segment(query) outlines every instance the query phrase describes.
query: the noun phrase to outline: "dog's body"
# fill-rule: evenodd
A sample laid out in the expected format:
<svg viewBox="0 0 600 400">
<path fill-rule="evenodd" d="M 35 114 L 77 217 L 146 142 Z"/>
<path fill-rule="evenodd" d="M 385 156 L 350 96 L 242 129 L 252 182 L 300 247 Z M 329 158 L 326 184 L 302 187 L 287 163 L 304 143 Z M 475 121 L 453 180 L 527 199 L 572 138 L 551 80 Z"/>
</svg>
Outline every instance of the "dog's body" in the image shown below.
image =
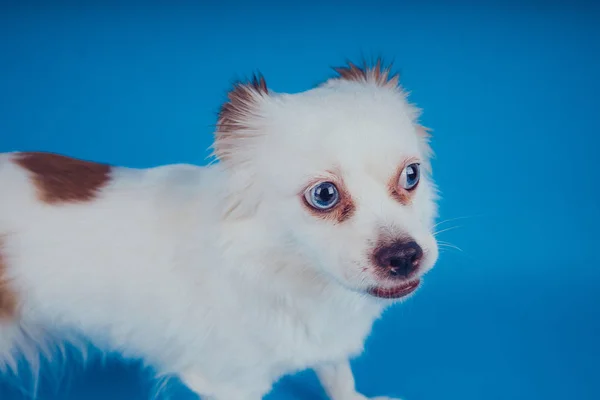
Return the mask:
<svg viewBox="0 0 600 400">
<path fill-rule="evenodd" d="M 84 336 L 102 348 L 145 360 L 163 373 L 177 375 L 197 393 L 214 400 L 258 400 L 270 390 L 272 383 L 284 374 L 314 367 L 332 400 L 364 400 L 355 390 L 348 359 L 359 354 L 373 322 L 387 305 L 413 291 L 419 279 L 437 260 L 437 248 L 432 232 L 435 213 L 435 188 L 425 173 L 413 188 L 416 162 L 428 168 L 428 147 L 413 110 L 386 69 L 359 69 L 353 66 L 340 70 L 341 77 L 299 95 L 276 95 L 269 92 L 263 80 L 235 87 L 220 115 L 214 152 L 221 162 L 205 167 L 176 165 L 140 170 L 102 165 L 45 153 L 12 153 L 0 155 L 0 364 L 13 365 L 18 352 L 27 355 L 50 336 Z M 336 204 L 326 205 L 336 195 Z"/>
</svg>

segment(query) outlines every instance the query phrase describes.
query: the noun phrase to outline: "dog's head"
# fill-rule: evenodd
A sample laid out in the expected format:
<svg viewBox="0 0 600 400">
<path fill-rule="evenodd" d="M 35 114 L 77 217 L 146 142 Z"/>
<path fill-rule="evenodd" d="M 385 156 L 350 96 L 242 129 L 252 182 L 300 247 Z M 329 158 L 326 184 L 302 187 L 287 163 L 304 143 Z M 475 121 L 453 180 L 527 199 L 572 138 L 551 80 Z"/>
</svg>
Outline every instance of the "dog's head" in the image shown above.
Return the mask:
<svg viewBox="0 0 600 400">
<path fill-rule="evenodd" d="M 351 290 L 382 298 L 401 298 L 416 290 L 422 275 L 434 265 L 439 254 L 432 230 L 436 211 L 436 189 L 430 177 L 428 133 L 418 122 L 419 111 L 407 101 L 407 96 L 398 83 L 398 78 L 378 62 L 373 67 L 350 65 L 336 70 L 339 75 L 311 90 L 297 94 L 281 94 L 270 92 L 262 76 L 234 86 L 220 112 L 214 147 L 215 155 L 224 165 L 229 177 L 229 193 L 226 218 L 243 219 L 254 218 L 271 234 L 273 244 L 284 249 L 291 263 L 311 267 Z"/>
</svg>

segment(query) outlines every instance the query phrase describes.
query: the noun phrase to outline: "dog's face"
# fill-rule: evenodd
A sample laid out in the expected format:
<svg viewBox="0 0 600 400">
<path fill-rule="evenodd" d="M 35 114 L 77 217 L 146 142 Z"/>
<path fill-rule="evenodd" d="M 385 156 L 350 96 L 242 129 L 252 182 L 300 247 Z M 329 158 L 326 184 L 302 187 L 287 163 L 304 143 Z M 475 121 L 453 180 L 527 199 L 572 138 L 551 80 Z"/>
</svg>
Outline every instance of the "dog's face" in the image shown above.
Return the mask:
<svg viewBox="0 0 600 400">
<path fill-rule="evenodd" d="M 216 153 L 231 172 L 233 214 L 259 219 L 273 234 L 278 246 L 287 250 L 290 263 L 315 268 L 348 289 L 379 297 L 392 299 L 405 297 L 417 288 L 421 276 L 433 266 L 438 256 L 437 244 L 432 231 L 436 214 L 435 189 L 429 173 L 429 150 L 426 131 L 416 123 L 418 111 L 408 103 L 395 78 L 389 78 L 388 71 L 379 67 L 361 69 L 351 66 L 338 72 L 342 75 L 310 91 L 293 95 L 272 94 L 263 80 L 236 87 L 222 111 L 215 146 Z"/>
</svg>

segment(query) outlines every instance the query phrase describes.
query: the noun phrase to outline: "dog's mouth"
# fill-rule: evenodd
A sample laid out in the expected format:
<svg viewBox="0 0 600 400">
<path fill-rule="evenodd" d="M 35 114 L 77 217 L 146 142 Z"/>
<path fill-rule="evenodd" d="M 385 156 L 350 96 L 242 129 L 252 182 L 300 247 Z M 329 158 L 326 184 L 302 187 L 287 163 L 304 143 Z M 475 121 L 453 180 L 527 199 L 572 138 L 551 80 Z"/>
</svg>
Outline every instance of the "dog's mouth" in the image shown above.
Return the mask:
<svg viewBox="0 0 600 400">
<path fill-rule="evenodd" d="M 418 280 L 411 281 L 399 286 L 391 287 L 393 288 L 373 287 L 368 290 L 369 294 L 375 297 L 383 298 L 388 299 L 398 299 L 406 296 L 415 291 L 419 287 L 420 283 L 420 279 L 416 279 Z"/>
</svg>

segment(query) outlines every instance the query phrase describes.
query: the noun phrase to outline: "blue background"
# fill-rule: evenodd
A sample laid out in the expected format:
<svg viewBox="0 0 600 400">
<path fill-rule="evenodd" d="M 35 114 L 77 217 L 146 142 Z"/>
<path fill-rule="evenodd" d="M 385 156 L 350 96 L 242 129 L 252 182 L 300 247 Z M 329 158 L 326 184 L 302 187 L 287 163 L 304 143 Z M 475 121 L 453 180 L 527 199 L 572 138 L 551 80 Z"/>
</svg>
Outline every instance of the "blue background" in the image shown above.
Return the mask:
<svg viewBox="0 0 600 400">
<path fill-rule="evenodd" d="M 375 326 L 364 356 L 354 362 L 358 388 L 368 395 L 402 396 L 408 400 L 599 399 L 600 320 L 599 182 L 600 106 L 600 8 L 590 2 L 574 1 L 456 1 L 304 2 L 287 4 L 226 1 L 207 3 L 110 1 L 77 5 L 47 1 L 36 4 L 25 0 L 2 4 L 0 11 L 0 151 L 42 150 L 135 167 L 145 167 L 174 162 L 204 163 L 216 112 L 231 81 L 260 69 L 274 91 L 304 91 L 331 74 L 329 67 L 366 54 L 393 58 L 414 101 L 425 110 L 424 123 L 434 129 L 435 177 L 442 191 L 441 219 L 462 218 L 444 223 L 441 228 L 456 227 L 439 236 L 464 250 L 446 250 L 418 295 L 405 305 L 391 309 Z M 63 378 L 43 382 L 39 399 L 146 399 L 152 392 L 152 384 L 137 363 L 110 358 L 105 363 L 95 362 L 85 369 L 70 362 Z M 324 398 L 312 372 L 307 372 L 282 380 L 268 400 Z M 0 399 L 21 399 L 25 379 L 0 378 Z M 181 400 L 194 397 L 175 382 L 164 394 Z M 45 375 L 57 372 L 45 367 Z"/>
</svg>

